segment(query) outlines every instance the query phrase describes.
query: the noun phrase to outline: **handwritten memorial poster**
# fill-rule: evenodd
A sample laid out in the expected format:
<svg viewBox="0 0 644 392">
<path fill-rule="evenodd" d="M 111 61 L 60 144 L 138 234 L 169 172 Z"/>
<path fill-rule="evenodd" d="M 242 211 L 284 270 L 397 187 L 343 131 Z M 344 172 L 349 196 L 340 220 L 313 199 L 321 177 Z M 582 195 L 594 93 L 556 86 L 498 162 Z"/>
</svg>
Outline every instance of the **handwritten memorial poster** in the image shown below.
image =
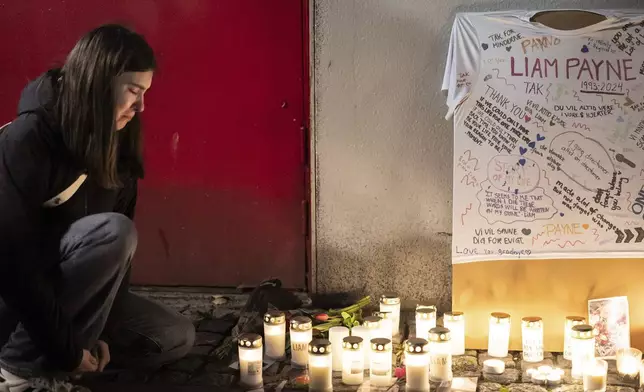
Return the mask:
<svg viewBox="0 0 644 392">
<path fill-rule="evenodd" d="M 530 21 L 531 12 L 466 13 L 458 15 L 453 28 L 443 87 L 448 93 L 449 117 L 454 116 L 455 149 L 454 157 L 453 263 L 463 263 L 476 261 L 527 258 L 635 258 L 644 256 L 644 16 L 631 12 L 593 11 L 605 15 L 607 20 L 583 29 L 568 31 L 556 30 Z"/>
</svg>

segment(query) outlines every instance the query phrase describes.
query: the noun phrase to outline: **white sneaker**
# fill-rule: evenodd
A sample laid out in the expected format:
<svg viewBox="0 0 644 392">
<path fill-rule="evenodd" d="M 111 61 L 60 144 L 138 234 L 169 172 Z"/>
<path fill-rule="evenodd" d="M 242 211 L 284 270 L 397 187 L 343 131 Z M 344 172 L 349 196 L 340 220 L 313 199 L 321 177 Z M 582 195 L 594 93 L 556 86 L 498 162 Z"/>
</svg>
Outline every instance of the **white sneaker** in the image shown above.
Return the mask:
<svg viewBox="0 0 644 392">
<path fill-rule="evenodd" d="M 92 392 L 89 389 L 81 386 L 76 386 L 68 382 L 62 380 L 43 378 L 38 378 L 24 379 L 14 375 L 4 369 L 0 369 L 0 392 Z"/>
</svg>

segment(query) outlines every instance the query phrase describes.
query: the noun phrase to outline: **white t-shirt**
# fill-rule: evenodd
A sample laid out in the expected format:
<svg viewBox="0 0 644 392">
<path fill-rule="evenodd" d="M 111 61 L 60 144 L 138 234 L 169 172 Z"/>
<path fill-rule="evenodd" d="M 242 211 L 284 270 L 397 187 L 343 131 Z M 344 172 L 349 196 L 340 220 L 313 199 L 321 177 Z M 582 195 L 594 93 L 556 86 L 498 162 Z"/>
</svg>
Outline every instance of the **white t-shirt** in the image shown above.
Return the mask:
<svg viewBox="0 0 644 392">
<path fill-rule="evenodd" d="M 637 11 L 614 11 L 598 10 L 593 12 L 606 16 L 606 20 L 582 29 L 567 31 L 558 30 L 530 21 L 535 12 L 522 11 L 458 14 L 452 30 L 443 87 L 447 92 L 448 118 L 454 117 L 455 140 L 454 169 L 453 262 L 527 258 L 557 258 L 644 257 L 644 26 L 644 15 Z"/>
</svg>

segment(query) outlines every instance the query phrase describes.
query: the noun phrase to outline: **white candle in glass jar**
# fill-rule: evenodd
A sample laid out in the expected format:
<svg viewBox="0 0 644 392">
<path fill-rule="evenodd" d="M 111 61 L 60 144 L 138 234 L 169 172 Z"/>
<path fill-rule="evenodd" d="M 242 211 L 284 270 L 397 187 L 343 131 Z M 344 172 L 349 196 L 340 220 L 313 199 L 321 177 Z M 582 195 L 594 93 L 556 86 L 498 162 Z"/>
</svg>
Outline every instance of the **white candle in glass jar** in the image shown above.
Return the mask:
<svg viewBox="0 0 644 392">
<path fill-rule="evenodd" d="M 540 362 L 544 360 L 543 345 L 543 322 L 541 317 L 524 317 L 521 324 L 522 330 L 522 336 L 523 358 L 524 362 Z"/>
<path fill-rule="evenodd" d="M 436 327 L 436 308 L 429 306 L 417 306 L 415 313 L 415 323 L 416 337 L 427 340 L 429 337 L 429 330 Z"/>
<path fill-rule="evenodd" d="M 332 352 L 333 358 L 333 362 L 332 367 L 333 371 L 342 371 L 343 367 L 342 365 L 343 357 L 343 349 L 342 342 L 345 337 L 349 336 L 349 328 L 342 326 L 334 326 L 329 329 L 329 339 L 331 343 Z"/>
<path fill-rule="evenodd" d="M 392 336 L 400 336 L 400 318 L 401 302 L 399 297 L 395 294 L 391 293 L 381 295 L 379 308 L 381 312 L 387 312 L 391 314 Z"/>
<path fill-rule="evenodd" d="M 262 343 L 262 339 L 260 335 L 248 333 L 250 334 L 242 334 L 238 339 L 238 348 L 240 379 L 240 383 L 243 387 L 251 389 L 261 388 L 263 384 L 263 366 Z"/>
<path fill-rule="evenodd" d="M 616 351 L 616 365 L 618 373 L 622 376 L 626 376 L 631 378 L 635 378 L 639 372 L 642 359 L 642 351 L 634 348 L 621 348 Z"/>
<path fill-rule="evenodd" d="M 488 355 L 495 357 L 505 357 L 508 355 L 510 335 L 511 321 L 510 315 L 506 313 L 496 312 L 491 314 L 489 321 L 488 350 Z"/>
<path fill-rule="evenodd" d="M 405 366 L 406 372 L 405 376 L 406 380 L 406 391 L 411 392 L 429 392 L 429 350 L 427 340 L 419 338 L 411 338 L 405 342 Z"/>
<path fill-rule="evenodd" d="M 363 327 L 367 329 L 369 333 L 365 336 L 362 336 L 364 341 L 365 368 L 367 371 L 370 367 L 370 360 L 371 354 L 370 343 L 371 339 L 382 337 L 378 335 L 381 332 L 380 325 L 382 318 L 377 316 L 368 316 L 363 319 Z"/>
<path fill-rule="evenodd" d="M 504 373 L 505 369 L 505 362 L 501 360 L 497 359 L 488 359 L 484 361 L 483 366 L 483 371 L 484 373 L 495 374 L 500 374 Z"/>
<path fill-rule="evenodd" d="M 308 346 L 308 362 L 309 384 L 309 391 L 314 392 L 327 392 L 333 390 L 332 377 L 332 345 L 330 341 L 325 339 L 315 339 L 310 342 Z"/>
<path fill-rule="evenodd" d="M 450 330 L 451 336 L 452 355 L 465 355 L 465 320 L 463 312 L 453 311 L 444 313 L 444 327 Z"/>
<path fill-rule="evenodd" d="M 571 361 L 573 358 L 573 351 L 572 332 L 572 328 L 577 325 L 585 324 L 585 318 L 577 316 L 568 316 L 565 318 L 564 335 L 564 352 L 563 354 L 564 358 Z"/>
<path fill-rule="evenodd" d="M 585 324 L 577 325 L 572 328 L 571 336 L 573 344 L 573 355 L 571 372 L 571 376 L 576 379 L 581 379 L 583 375 L 584 364 L 595 357 L 595 341 L 592 326 Z"/>
<path fill-rule="evenodd" d="M 298 316 L 291 319 L 290 332 L 291 354 L 291 365 L 295 368 L 305 368 L 308 363 L 308 346 L 312 339 L 312 320 L 305 316 Z"/>
<path fill-rule="evenodd" d="M 366 326 L 362 325 L 360 326 L 356 326 L 351 329 L 351 336 L 360 337 L 363 341 L 363 349 L 362 349 L 364 365 L 363 365 L 365 369 L 369 369 L 370 353 L 369 347 L 369 343 L 371 339 L 370 330 Z"/>
<path fill-rule="evenodd" d="M 371 340 L 371 351 L 370 382 L 371 386 L 379 387 L 390 386 L 392 383 L 392 347 L 391 340 L 383 338 L 376 338 Z"/>
<path fill-rule="evenodd" d="M 583 366 L 583 386 L 584 392 L 605 392 L 607 384 L 607 371 L 608 365 L 605 360 L 597 359 L 590 359 L 585 362 Z"/>
<path fill-rule="evenodd" d="M 342 361 L 343 363 L 342 376 L 342 382 L 347 385 L 361 385 L 364 380 L 364 355 L 363 338 L 355 336 L 344 337 L 342 345 L 343 349 Z"/>
<path fill-rule="evenodd" d="M 379 326 L 379 330 L 373 335 L 380 338 L 384 338 L 393 341 L 393 331 L 392 318 L 392 314 L 388 312 L 374 312 L 374 316 L 381 318 Z"/>
<path fill-rule="evenodd" d="M 430 369 L 430 380 L 433 382 L 442 382 L 451 381 L 453 376 L 452 371 L 452 360 L 450 336 L 450 332 L 447 328 L 437 327 L 430 330 L 429 337 Z"/>
<path fill-rule="evenodd" d="M 264 337 L 265 357 L 273 359 L 281 359 L 285 357 L 286 327 L 285 316 L 284 312 L 278 311 L 269 311 L 264 316 Z"/>
</svg>

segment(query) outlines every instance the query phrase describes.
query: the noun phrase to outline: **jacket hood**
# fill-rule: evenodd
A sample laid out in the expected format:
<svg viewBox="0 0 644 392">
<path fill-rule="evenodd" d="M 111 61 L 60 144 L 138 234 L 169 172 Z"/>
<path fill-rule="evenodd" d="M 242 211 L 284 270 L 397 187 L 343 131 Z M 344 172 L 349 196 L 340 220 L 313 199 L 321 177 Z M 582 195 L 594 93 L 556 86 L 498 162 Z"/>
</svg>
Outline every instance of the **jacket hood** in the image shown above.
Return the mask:
<svg viewBox="0 0 644 392">
<path fill-rule="evenodd" d="M 58 78 L 58 73 L 56 70 L 52 70 L 45 73 L 35 80 L 31 81 L 23 90 L 21 96 L 18 106 L 18 115 L 30 112 L 44 110 L 46 113 L 51 114 L 55 103 L 55 90 Z"/>
</svg>

